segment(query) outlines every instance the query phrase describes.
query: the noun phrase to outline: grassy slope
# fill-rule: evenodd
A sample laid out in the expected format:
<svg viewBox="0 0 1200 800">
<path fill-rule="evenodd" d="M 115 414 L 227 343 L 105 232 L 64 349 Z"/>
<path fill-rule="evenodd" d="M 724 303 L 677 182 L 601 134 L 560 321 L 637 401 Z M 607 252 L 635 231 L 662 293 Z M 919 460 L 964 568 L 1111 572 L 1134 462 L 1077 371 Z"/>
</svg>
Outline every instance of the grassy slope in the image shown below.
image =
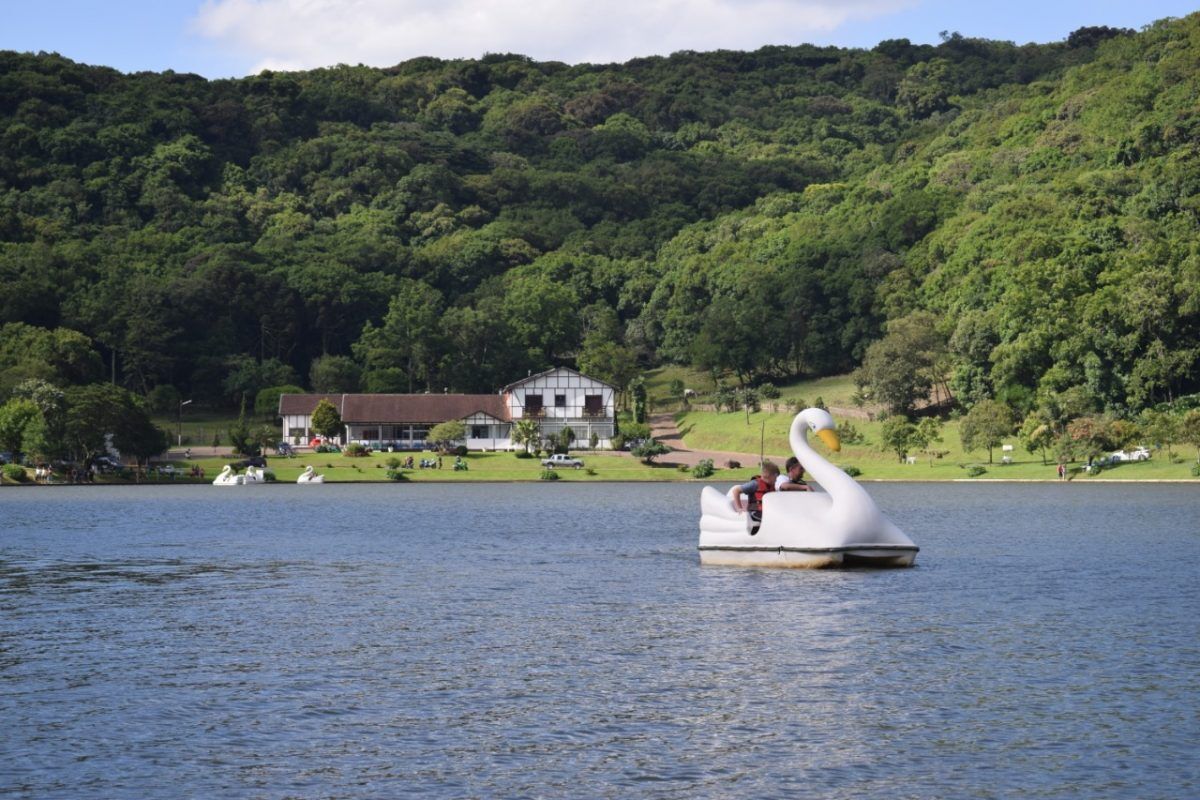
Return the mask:
<svg viewBox="0 0 1200 800">
<path fill-rule="evenodd" d="M 845 445 L 839 454 L 826 454 L 835 464 L 860 468 L 864 479 L 950 480 L 966 477 L 966 467 L 978 463 L 989 471 L 978 479 L 1054 480 L 1056 476 L 1054 463 L 1043 465 L 1040 454 L 1029 454 L 1014 435 L 1007 443 L 1013 444 L 1013 464 L 1001 465 L 1001 449 L 993 450 L 994 464 L 989 464 L 987 451 L 965 452 L 962 448 L 956 421 L 950 421 L 943 427 L 942 442 L 933 449 L 949 451 L 941 460 L 915 453 L 918 464 L 899 464 L 894 453 L 881 451 L 879 447 L 881 422 L 847 419 L 866 438 L 863 444 Z M 787 432 L 793 417 L 787 414 L 752 413 L 748 420 L 744 412 L 722 413 L 690 411 L 676 416 L 687 446 L 694 449 L 757 453 L 765 422 L 765 450 L 768 455 L 788 454 Z M 1179 463 L 1171 463 L 1164 452 L 1147 462 L 1123 464 L 1094 476 L 1075 475 L 1081 479 L 1192 479 L 1187 451 L 1176 448 L 1175 455 L 1184 459 Z M 847 376 L 798 382 L 780 389 L 784 397 L 800 397 L 811 402 L 819 395 L 829 405 L 846 405 L 854 386 Z M 818 441 L 813 445 L 824 452 Z"/>
</svg>

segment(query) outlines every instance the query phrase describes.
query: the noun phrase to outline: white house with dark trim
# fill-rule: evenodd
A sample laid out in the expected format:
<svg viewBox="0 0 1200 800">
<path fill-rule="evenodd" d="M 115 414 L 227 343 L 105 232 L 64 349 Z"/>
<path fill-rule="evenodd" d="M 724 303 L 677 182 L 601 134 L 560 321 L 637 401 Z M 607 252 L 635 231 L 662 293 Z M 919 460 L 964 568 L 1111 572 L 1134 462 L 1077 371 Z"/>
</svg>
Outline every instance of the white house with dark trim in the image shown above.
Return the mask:
<svg viewBox="0 0 1200 800">
<path fill-rule="evenodd" d="M 429 431 L 434 425 L 451 420 L 461 420 L 467 429 L 466 447 L 475 450 L 514 450 L 511 435 L 514 422 L 524 419 L 537 419 L 543 437 L 557 436 L 564 428 L 571 428 L 580 446 L 586 445 L 594 431 L 601 447 L 608 447 L 614 433 L 616 389 L 611 385 L 561 366 L 504 386 L 497 394 L 476 395 L 458 394 L 284 394 L 279 401 L 283 440 L 296 445 L 308 444 L 312 438 L 311 415 L 320 399 L 326 399 L 337 408 L 344 424 L 343 443 L 360 442 L 376 449 L 414 450 L 423 448 Z"/>
</svg>

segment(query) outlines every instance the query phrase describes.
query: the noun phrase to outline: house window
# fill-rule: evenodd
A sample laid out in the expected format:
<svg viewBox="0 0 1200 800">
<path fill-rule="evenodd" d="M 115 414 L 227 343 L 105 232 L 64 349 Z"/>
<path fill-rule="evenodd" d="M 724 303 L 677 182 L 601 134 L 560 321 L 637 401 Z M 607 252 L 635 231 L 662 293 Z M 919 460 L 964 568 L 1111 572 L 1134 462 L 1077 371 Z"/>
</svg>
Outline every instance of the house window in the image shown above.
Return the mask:
<svg viewBox="0 0 1200 800">
<path fill-rule="evenodd" d="M 602 395 L 585 395 L 584 402 L 584 414 L 587 416 L 604 416 L 604 407 Z"/>
<path fill-rule="evenodd" d="M 478 439 L 488 438 L 488 426 L 484 425 L 473 425 L 471 428 L 471 438 Z"/>
<path fill-rule="evenodd" d="M 556 408 L 565 408 L 567 403 L 566 402 L 567 399 L 565 394 L 555 394 L 555 398 L 554 403 Z"/>
<path fill-rule="evenodd" d="M 525 394 L 525 416 L 541 416 L 543 409 L 543 398 L 541 394 Z"/>
</svg>

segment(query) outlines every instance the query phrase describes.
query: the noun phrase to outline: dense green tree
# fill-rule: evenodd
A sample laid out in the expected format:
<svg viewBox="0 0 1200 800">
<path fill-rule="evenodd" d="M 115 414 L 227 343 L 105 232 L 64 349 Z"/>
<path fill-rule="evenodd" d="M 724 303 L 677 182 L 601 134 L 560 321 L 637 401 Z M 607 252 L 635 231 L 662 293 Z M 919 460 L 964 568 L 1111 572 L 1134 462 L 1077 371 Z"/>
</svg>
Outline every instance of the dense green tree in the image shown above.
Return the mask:
<svg viewBox="0 0 1200 800">
<path fill-rule="evenodd" d="M 466 426 L 459 420 L 450 420 L 436 425 L 428 431 L 426 440 L 435 450 L 444 451 L 466 439 Z"/>
<path fill-rule="evenodd" d="M 1040 452 L 1043 464 L 1047 463 L 1046 453 L 1048 449 L 1052 448 L 1057 438 L 1052 423 L 1045 415 L 1034 412 L 1029 414 L 1022 423 L 1019 432 L 1020 439 L 1029 453 Z"/>
<path fill-rule="evenodd" d="M 196 403 L 231 406 L 269 386 L 298 382 L 322 355 L 354 353 L 365 389 L 490 391 L 520 375 L 565 361 L 616 374 L 630 352 L 639 369 L 671 361 L 720 370 L 741 385 L 850 371 L 867 360 L 868 349 L 920 314 L 932 315 L 931 332 L 949 344 L 897 394 L 948 401 L 948 382 L 965 408 L 996 398 L 1022 415 L 1045 411 L 1056 435 L 1079 414 L 1128 414 L 1199 391 L 1200 291 L 1193 244 L 1200 233 L 1194 49 L 1200 17 L 1193 15 L 1133 31 L 1082 27 L 1061 43 L 1019 45 L 946 33 L 936 46 L 891 39 L 869 50 L 806 46 L 680 54 L 610 65 L 542 63 L 505 53 L 472 60 L 414 59 L 387 69 L 345 66 L 217 81 L 167 74 L 122 74 L 51 55 L 0 52 L 0 397 L 27 378 L 79 386 L 104 378 L 144 395 L 168 384 Z M 435 309 L 416 325 L 395 308 L 397 296 L 413 314 Z"/>
<path fill-rule="evenodd" d="M 896 453 L 899 462 L 904 462 L 910 450 L 917 448 L 918 426 L 911 420 L 903 416 L 893 415 L 885 419 L 880 429 L 880 442 L 883 447 Z"/>
<path fill-rule="evenodd" d="M 887 335 L 867 348 L 862 367 L 855 375 L 855 381 L 869 398 L 883 405 L 891 414 L 911 414 L 917 405 L 930 401 L 934 386 L 945 386 L 945 343 L 937 333 L 934 317 L 922 312 L 889 323 Z"/>
<path fill-rule="evenodd" d="M 260 362 L 248 356 L 240 356 L 230 360 L 228 367 L 228 373 L 223 383 L 224 388 L 229 397 L 243 402 L 248 398 L 256 398 L 263 389 L 282 386 L 295 387 L 298 383 L 296 374 L 293 368 L 274 359 L 270 359 Z"/>
<path fill-rule="evenodd" d="M 358 392 L 360 387 L 361 370 L 354 360 L 346 356 L 324 355 L 313 360 L 309 372 L 310 384 L 313 391 L 320 393 L 351 393 Z"/>
<path fill-rule="evenodd" d="M 1197 448 L 1197 462 L 1200 463 L 1200 409 L 1192 409 L 1185 414 L 1179 424 L 1179 438 L 1181 443 L 1187 444 Z"/>
<path fill-rule="evenodd" d="M 983 400 L 974 405 L 962 419 L 960 426 L 960 435 L 963 447 L 967 452 L 986 448 L 989 456 L 989 463 L 993 463 L 993 449 L 1001 444 L 1004 438 L 1012 434 L 1015 423 L 1011 409 L 1002 403 L 992 400 Z"/>
<path fill-rule="evenodd" d="M 0 447 L 18 457 L 25 452 L 26 433 L 27 429 L 34 420 L 42 418 L 40 410 L 33 401 L 21 398 L 12 399 L 0 406 Z"/>
<path fill-rule="evenodd" d="M 278 418 L 278 413 L 280 396 L 284 394 L 304 394 L 304 389 L 296 384 L 286 385 L 267 387 L 259 390 L 255 399 L 254 410 L 257 417 L 264 418 Z"/>
<path fill-rule="evenodd" d="M 343 433 L 343 423 L 339 412 L 333 404 L 322 398 L 315 407 L 311 417 L 311 426 L 313 431 L 322 436 L 331 439 L 340 437 Z"/>
<path fill-rule="evenodd" d="M 132 456 L 140 462 L 166 449 L 166 435 L 153 425 L 141 399 L 122 387 L 102 383 L 67 388 L 65 392 L 65 415 L 63 437 L 67 450 L 80 460 L 87 462 L 104 451 L 110 442 L 118 451 Z"/>
<path fill-rule="evenodd" d="M 365 365 L 365 379 L 368 391 L 414 392 L 419 388 L 431 391 L 439 375 L 438 366 L 444 348 L 439 321 L 444 305 L 441 294 L 434 288 L 416 281 L 406 280 L 401 283 L 399 292 L 392 298 L 388 311 L 379 327 L 368 324 L 354 348 L 355 354 Z M 402 375 L 402 383 L 395 380 Z"/>
</svg>

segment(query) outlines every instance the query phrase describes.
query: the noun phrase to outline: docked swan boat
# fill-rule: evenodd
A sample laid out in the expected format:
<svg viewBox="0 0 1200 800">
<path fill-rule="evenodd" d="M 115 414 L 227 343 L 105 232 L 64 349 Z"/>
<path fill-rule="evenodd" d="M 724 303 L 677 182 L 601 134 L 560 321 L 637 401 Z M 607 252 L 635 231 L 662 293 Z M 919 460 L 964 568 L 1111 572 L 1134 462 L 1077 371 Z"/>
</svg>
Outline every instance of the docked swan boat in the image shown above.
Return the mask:
<svg viewBox="0 0 1200 800">
<path fill-rule="evenodd" d="M 297 479 L 297 484 L 322 484 L 324 481 L 324 475 L 315 473 L 314 467 L 309 464 Z"/>
<path fill-rule="evenodd" d="M 841 449 L 833 419 L 825 409 L 809 408 L 796 415 L 790 427 L 789 442 L 796 456 L 822 489 L 805 492 L 769 492 L 763 497 L 761 525 L 751 520 L 749 513 L 737 511 L 733 503 L 734 487 L 727 496 L 709 486 L 702 490 L 699 550 L 702 564 L 774 567 L 878 566 L 883 567 L 912 566 L 919 547 L 882 513 L 868 493 L 850 476 L 820 455 L 807 441 L 807 433 L 812 430 L 833 452 Z"/>
<path fill-rule="evenodd" d="M 213 485 L 220 486 L 229 486 L 244 485 L 245 481 L 244 476 L 235 474 L 232 465 L 226 465 L 221 472 L 213 481 Z"/>
</svg>

